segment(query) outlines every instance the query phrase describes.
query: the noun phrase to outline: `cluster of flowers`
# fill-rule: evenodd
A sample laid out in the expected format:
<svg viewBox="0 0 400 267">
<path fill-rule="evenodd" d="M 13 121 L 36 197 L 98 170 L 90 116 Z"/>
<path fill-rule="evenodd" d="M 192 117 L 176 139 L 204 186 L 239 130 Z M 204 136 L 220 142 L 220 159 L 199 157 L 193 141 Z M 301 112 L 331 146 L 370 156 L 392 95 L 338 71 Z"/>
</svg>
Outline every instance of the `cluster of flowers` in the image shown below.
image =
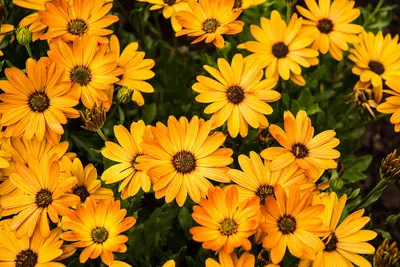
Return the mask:
<svg viewBox="0 0 400 267">
<path fill-rule="evenodd" d="M 336 0 L 331 5 L 329 0 L 305 0 L 309 10 L 297 6 L 304 19 L 294 14 L 287 25 L 277 11 L 273 11 L 270 19 L 261 18 L 261 27 L 251 25 L 251 32 L 257 41 L 249 41 L 239 46 L 254 53 L 245 59 L 239 53 L 233 57 L 231 65 L 224 59 L 218 59 L 218 70 L 209 66 L 204 67 L 216 80 L 200 75 L 192 88 L 199 93 L 196 100 L 202 103 L 211 103 L 204 111 L 212 116 L 208 122 L 196 116 L 190 119 L 169 117 L 167 125 L 159 122 L 155 126 L 145 125 L 144 121 L 133 122 L 128 129 L 121 125 L 113 127 L 118 144 L 107 140 L 100 154 L 117 163 L 103 172 L 100 180 L 92 163 L 84 167 L 74 153 L 67 152 L 69 142 L 59 142 L 67 119 L 80 117 L 75 107 L 80 101 L 91 111 L 111 108 L 115 85 L 120 86 L 118 94 L 143 106 L 144 102 L 141 92 L 151 93 L 155 89 L 144 80 L 152 78 L 154 62 L 138 50 L 138 43 L 130 43 L 120 55 L 119 39 L 106 27 L 118 21 L 118 17 L 108 14 L 112 7 L 112 0 L 55 0 L 47 1 L 13 0 L 16 5 L 38 11 L 21 20 L 20 27 L 29 27 L 33 40 L 46 40 L 49 44 L 48 56 L 35 61 L 32 57 L 26 61 L 26 74 L 15 67 L 6 69 L 7 80 L 1 80 L 0 125 L 6 129 L 1 134 L 0 166 L 1 170 L 0 199 L 1 215 L 7 218 L 0 223 L 0 263 L 18 266 L 63 266 L 58 261 L 74 254 L 77 248 L 84 248 L 79 259 L 81 263 L 100 257 L 108 266 L 130 266 L 114 259 L 113 252 L 126 253 L 127 237 L 120 234 L 135 225 L 135 218 L 128 217 L 111 190 L 102 187 L 101 179 L 107 184 L 119 183 L 118 190 L 122 199 L 135 196 L 140 189 L 146 192 L 153 190 L 156 198 L 165 198 L 166 204 L 175 201 L 182 207 L 188 196 L 195 202 L 192 217 L 199 225 L 190 230 L 194 240 L 203 243 L 203 247 L 218 252 L 219 262 L 208 258 L 205 266 L 255 266 L 255 257 L 246 251 L 238 258 L 234 248 L 251 249 L 250 236 L 271 254 L 265 266 L 279 266 L 287 248 L 292 255 L 301 259 L 301 266 L 370 266 L 367 260 L 357 254 L 374 254 L 374 248 L 366 242 L 376 237 L 375 231 L 361 230 L 369 221 L 362 209 L 351 213 L 339 224 L 346 201 L 346 194 L 339 199 L 336 194 L 322 192 L 329 185 L 317 182 L 325 170 L 335 168 L 340 154 L 335 148 L 339 142 L 333 129 L 314 135 L 314 129 L 305 111 L 300 111 L 294 116 L 290 111 L 284 112 L 284 129 L 268 123 L 266 116 L 274 111 L 268 103 L 279 100 L 280 94 L 272 89 L 280 78 L 304 85 L 301 68 L 318 64 L 318 52 L 329 53 L 338 60 L 343 59 L 342 50 L 349 50 L 348 43 L 354 44 L 350 57 L 357 65 L 352 71 L 360 76 L 359 90 L 372 87 L 371 94 L 382 95 L 382 78 L 393 90 L 386 91 L 394 95 L 378 106 L 380 112 L 393 113 L 391 121 L 400 132 L 400 84 L 395 78 L 400 60 L 400 48 L 397 37 L 361 33 L 364 28 L 350 23 L 359 16 L 359 10 L 353 8 L 354 1 Z M 152 9 L 164 8 L 164 17 L 170 17 L 177 35 L 197 36 L 194 42 L 214 43 L 218 48 L 224 45 L 223 34 L 235 34 L 243 30 L 243 22 L 236 20 L 244 9 L 264 1 L 196 0 L 179 1 L 148 1 L 155 4 Z M 249 126 L 262 129 L 268 127 L 271 134 L 282 147 L 269 147 L 259 154 L 240 155 L 238 159 L 242 171 L 227 167 L 233 162 L 233 149 L 223 147 L 226 137 L 223 133 L 213 130 L 226 123 L 231 137 L 247 136 Z M 2 24 L 2 35 L 13 29 L 12 25 Z M 210 181 L 227 184 L 223 188 L 213 185 Z M 174 266 L 174 262 L 169 260 L 164 266 Z"/>
</svg>

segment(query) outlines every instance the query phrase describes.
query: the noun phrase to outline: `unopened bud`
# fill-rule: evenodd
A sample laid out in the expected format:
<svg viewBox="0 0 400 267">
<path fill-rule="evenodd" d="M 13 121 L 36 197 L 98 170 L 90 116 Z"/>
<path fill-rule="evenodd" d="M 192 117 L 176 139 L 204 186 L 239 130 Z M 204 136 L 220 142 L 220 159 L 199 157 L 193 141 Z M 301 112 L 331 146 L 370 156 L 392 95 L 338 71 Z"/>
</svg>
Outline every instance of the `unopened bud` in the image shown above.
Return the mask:
<svg viewBox="0 0 400 267">
<path fill-rule="evenodd" d="M 120 88 L 117 93 L 117 98 L 118 102 L 125 104 L 129 103 L 132 99 L 132 97 L 134 90 L 129 88 L 125 86 L 121 88 Z"/>
<path fill-rule="evenodd" d="M 16 38 L 19 44 L 23 45 L 25 46 L 30 44 L 32 40 L 32 34 L 30 30 L 26 27 L 22 27 L 24 28 L 17 28 L 16 31 Z"/>
<path fill-rule="evenodd" d="M 395 150 L 387 156 L 382 161 L 380 170 L 381 178 L 390 182 L 391 181 L 400 180 L 400 154 L 398 157 L 397 152 L 397 150 Z"/>
<path fill-rule="evenodd" d="M 344 185 L 343 180 L 339 178 L 333 178 L 335 179 L 331 179 L 329 183 L 331 189 L 332 187 L 333 191 L 338 192 L 342 190 Z"/>
<path fill-rule="evenodd" d="M 398 243 L 394 242 L 389 246 L 389 240 L 386 238 L 376 251 L 373 257 L 373 266 L 376 267 L 389 267 L 394 266 L 395 263 L 399 261 L 400 255 L 398 251 L 397 244 Z"/>
<path fill-rule="evenodd" d="M 97 131 L 102 128 L 106 119 L 106 112 L 103 106 L 103 102 L 98 106 L 95 104 L 92 109 L 86 109 L 86 115 L 81 112 L 80 113 L 82 119 L 85 125 L 86 126 L 80 126 L 84 129 L 90 131 Z"/>
</svg>

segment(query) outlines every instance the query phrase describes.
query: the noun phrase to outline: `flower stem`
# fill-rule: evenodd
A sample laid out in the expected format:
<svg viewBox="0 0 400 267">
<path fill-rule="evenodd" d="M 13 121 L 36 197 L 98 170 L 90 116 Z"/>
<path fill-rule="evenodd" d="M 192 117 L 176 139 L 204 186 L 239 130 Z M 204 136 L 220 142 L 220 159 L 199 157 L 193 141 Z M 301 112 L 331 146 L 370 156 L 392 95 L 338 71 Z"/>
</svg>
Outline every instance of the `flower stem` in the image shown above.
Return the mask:
<svg viewBox="0 0 400 267">
<path fill-rule="evenodd" d="M 377 185 L 362 199 L 362 201 L 355 206 L 350 210 L 349 209 L 349 213 L 360 208 L 363 204 L 367 201 L 378 191 L 384 189 L 387 185 L 387 181 L 382 179 L 381 179 Z"/>
<path fill-rule="evenodd" d="M 27 51 L 29 55 L 29 57 L 33 59 L 34 58 L 29 44 L 25 45 Z"/>
<path fill-rule="evenodd" d="M 292 4 L 289 4 L 288 2 L 287 7 L 286 14 L 286 18 L 287 24 L 289 24 L 291 16 L 292 10 Z"/>
<path fill-rule="evenodd" d="M 100 128 L 96 130 L 96 131 L 103 140 L 105 142 L 109 141 L 108 140 L 106 136 L 104 134 Z"/>
</svg>

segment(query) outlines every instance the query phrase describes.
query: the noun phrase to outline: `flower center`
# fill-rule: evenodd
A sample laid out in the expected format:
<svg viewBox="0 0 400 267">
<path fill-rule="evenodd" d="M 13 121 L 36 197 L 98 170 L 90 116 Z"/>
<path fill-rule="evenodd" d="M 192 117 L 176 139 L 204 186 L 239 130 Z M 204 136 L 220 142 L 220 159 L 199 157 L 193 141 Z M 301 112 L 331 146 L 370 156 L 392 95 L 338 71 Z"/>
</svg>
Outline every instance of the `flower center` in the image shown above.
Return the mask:
<svg viewBox="0 0 400 267">
<path fill-rule="evenodd" d="M 332 251 L 336 250 L 337 245 L 338 241 L 338 240 L 335 234 L 333 233 L 329 236 L 328 241 L 325 245 L 325 249 L 324 250 L 329 252 Z"/>
<path fill-rule="evenodd" d="M 92 78 L 91 71 L 88 67 L 84 66 L 78 66 L 74 67 L 70 72 L 70 78 L 73 83 L 78 83 L 82 86 L 84 86 L 88 85 Z"/>
<path fill-rule="evenodd" d="M 371 60 L 373 61 L 370 61 L 368 65 L 371 70 L 375 73 L 379 75 L 383 74 L 385 72 L 385 68 L 384 68 L 383 64 L 377 61 Z"/>
<path fill-rule="evenodd" d="M 283 215 L 278 221 L 278 227 L 280 231 L 284 234 L 288 234 L 293 233 L 296 229 L 296 222 L 294 218 L 288 215 Z"/>
<path fill-rule="evenodd" d="M 81 19 L 72 19 L 74 20 L 70 20 L 68 24 L 68 32 L 74 35 L 78 35 L 79 36 L 83 34 L 87 29 L 87 25 L 85 21 Z"/>
<path fill-rule="evenodd" d="M 272 46 L 272 52 L 275 57 L 279 59 L 281 58 L 285 58 L 288 53 L 289 53 L 289 49 L 287 45 L 286 45 L 282 42 L 278 42 Z"/>
<path fill-rule="evenodd" d="M 320 20 L 319 19 L 317 26 L 318 30 L 322 33 L 327 34 L 333 31 L 334 26 L 333 22 L 330 19 L 324 18 Z"/>
<path fill-rule="evenodd" d="M 176 3 L 176 0 L 164 0 L 164 3 L 171 6 L 172 5 Z"/>
<path fill-rule="evenodd" d="M 93 230 L 92 230 L 91 234 L 93 242 L 97 243 L 101 243 L 105 242 L 108 238 L 109 233 L 108 232 L 104 227 L 98 227 Z"/>
<path fill-rule="evenodd" d="M 220 25 L 220 23 L 215 19 L 206 19 L 203 23 L 203 27 L 202 29 L 207 33 L 214 33 Z"/>
<path fill-rule="evenodd" d="M 85 186 L 78 186 L 74 189 L 73 190 L 73 194 L 78 195 L 80 198 L 81 203 L 84 203 L 86 199 L 86 198 L 90 196 L 90 194 Z"/>
<path fill-rule="evenodd" d="M 30 249 L 26 249 L 28 250 L 23 250 L 16 256 L 15 263 L 15 267 L 33 267 L 37 264 L 38 260 L 38 254 L 37 254 Z"/>
<path fill-rule="evenodd" d="M 28 104 L 31 110 L 35 112 L 44 112 L 50 105 L 50 101 L 46 94 L 43 92 L 35 92 L 28 97 Z"/>
<path fill-rule="evenodd" d="M 234 86 L 229 87 L 226 92 L 228 100 L 232 103 L 236 105 L 241 103 L 244 99 L 245 98 L 244 91 L 241 86 L 236 85 L 232 85 Z"/>
<path fill-rule="evenodd" d="M 234 3 L 233 9 L 234 7 L 234 9 L 242 7 L 242 0 L 235 0 Z"/>
<path fill-rule="evenodd" d="M 139 153 L 137 153 L 133 158 L 132 162 L 130 163 L 132 163 L 132 167 L 135 168 L 135 165 L 139 163 L 136 161 L 137 157 L 144 155 L 145 154 Z"/>
<path fill-rule="evenodd" d="M 270 185 L 261 185 L 256 192 L 256 194 L 259 198 L 260 196 L 260 204 L 264 206 L 265 200 L 268 196 L 274 196 L 274 187 Z"/>
<path fill-rule="evenodd" d="M 292 152 L 295 156 L 297 158 L 303 158 L 308 156 L 309 151 L 308 149 L 305 145 L 300 143 L 297 143 L 292 146 Z"/>
<path fill-rule="evenodd" d="M 38 207 L 43 208 L 44 208 L 51 204 L 53 199 L 52 198 L 52 194 L 49 190 L 45 189 L 41 189 L 36 195 L 35 199 L 35 203 L 36 203 Z"/>
<path fill-rule="evenodd" d="M 237 232 L 237 230 L 238 226 L 234 220 L 230 219 L 224 219 L 220 224 L 220 232 L 225 235 L 231 235 Z"/>
<path fill-rule="evenodd" d="M 183 173 L 188 173 L 193 172 L 196 166 L 196 158 L 191 152 L 183 150 L 175 154 L 172 160 L 172 163 L 175 169 L 179 172 L 185 174 Z"/>
</svg>

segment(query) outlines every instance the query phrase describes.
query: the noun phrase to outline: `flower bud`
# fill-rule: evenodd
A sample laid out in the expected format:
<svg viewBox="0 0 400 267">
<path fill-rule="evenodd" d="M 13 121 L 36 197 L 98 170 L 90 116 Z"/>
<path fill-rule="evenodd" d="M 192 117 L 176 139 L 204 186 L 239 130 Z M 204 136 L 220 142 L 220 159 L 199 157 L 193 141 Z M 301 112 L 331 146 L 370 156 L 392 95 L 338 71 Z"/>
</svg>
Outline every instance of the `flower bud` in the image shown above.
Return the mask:
<svg viewBox="0 0 400 267">
<path fill-rule="evenodd" d="M 125 104 L 129 103 L 131 101 L 133 93 L 133 89 L 131 89 L 125 86 L 124 86 L 118 90 L 117 94 L 117 98 L 118 102 Z"/>
<path fill-rule="evenodd" d="M 382 161 L 380 170 L 381 178 L 389 182 L 397 180 L 400 180 L 400 154 L 398 157 L 397 153 L 397 150 L 395 150 L 387 156 Z"/>
<path fill-rule="evenodd" d="M 19 44 L 23 45 L 25 46 L 30 44 L 32 40 L 32 34 L 30 30 L 26 27 L 22 27 L 24 28 L 17 28 L 16 31 L 16 38 Z"/>
<path fill-rule="evenodd" d="M 81 111 L 80 114 L 82 119 L 85 125 L 86 126 L 80 126 L 84 129 L 90 131 L 97 131 L 102 128 L 106 119 L 106 112 L 103 106 L 103 102 L 98 106 L 95 104 L 92 109 L 86 109 L 86 115 L 84 115 Z"/>
<path fill-rule="evenodd" d="M 329 183 L 330 184 L 330 188 L 334 189 L 333 190 L 333 191 L 338 192 L 342 190 L 344 185 L 343 180 L 339 178 L 333 178 L 335 179 L 331 179 Z"/>
<path fill-rule="evenodd" d="M 373 257 L 373 266 L 376 267 L 389 267 L 394 266 L 395 263 L 399 261 L 400 255 L 398 251 L 397 244 L 398 243 L 394 242 L 389 246 L 389 240 L 386 238 L 376 251 Z"/>
</svg>

